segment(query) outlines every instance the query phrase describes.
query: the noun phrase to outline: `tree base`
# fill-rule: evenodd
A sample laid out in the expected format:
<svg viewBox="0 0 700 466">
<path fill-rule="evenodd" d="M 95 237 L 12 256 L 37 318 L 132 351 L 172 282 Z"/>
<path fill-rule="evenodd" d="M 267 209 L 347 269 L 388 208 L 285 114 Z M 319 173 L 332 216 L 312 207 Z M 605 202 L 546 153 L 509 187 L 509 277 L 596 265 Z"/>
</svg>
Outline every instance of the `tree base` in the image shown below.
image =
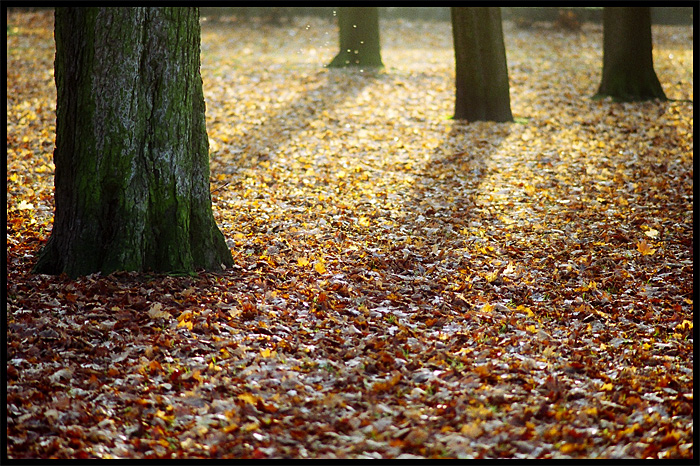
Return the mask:
<svg viewBox="0 0 700 466">
<path fill-rule="evenodd" d="M 342 52 L 337 54 L 331 62 L 326 67 L 333 68 L 357 67 L 364 68 L 383 68 L 384 66 L 380 57 L 364 57 L 360 58 L 355 54 L 347 52 Z"/>
<path fill-rule="evenodd" d="M 620 103 L 627 102 L 640 102 L 653 100 L 666 101 L 670 100 L 663 93 L 661 96 L 655 95 L 632 95 L 628 94 L 618 95 L 609 94 L 597 93 L 590 98 L 595 101 L 606 99 L 606 98 L 610 98 L 614 102 Z"/>
<path fill-rule="evenodd" d="M 600 85 L 597 93 L 593 96 L 593 100 L 599 100 L 610 96 L 616 102 L 628 102 L 645 101 L 657 99 L 664 101 L 668 100 L 653 69 L 650 71 L 639 73 L 615 73 L 605 77 Z"/>
</svg>

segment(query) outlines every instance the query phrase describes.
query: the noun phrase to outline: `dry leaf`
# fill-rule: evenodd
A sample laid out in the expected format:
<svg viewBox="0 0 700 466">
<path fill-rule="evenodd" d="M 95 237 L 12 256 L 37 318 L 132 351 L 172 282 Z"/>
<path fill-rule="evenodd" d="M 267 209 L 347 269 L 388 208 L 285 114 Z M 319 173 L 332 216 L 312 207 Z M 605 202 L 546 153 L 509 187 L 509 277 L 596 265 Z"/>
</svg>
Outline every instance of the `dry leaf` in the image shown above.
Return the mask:
<svg viewBox="0 0 700 466">
<path fill-rule="evenodd" d="M 643 239 L 637 243 L 637 251 L 641 253 L 643 255 L 651 255 L 655 253 L 656 249 L 651 248 L 651 246 Z"/>
<path fill-rule="evenodd" d="M 325 266 L 322 261 L 316 261 L 314 265 L 314 268 L 317 273 L 321 274 L 325 274 L 327 271 Z"/>
</svg>

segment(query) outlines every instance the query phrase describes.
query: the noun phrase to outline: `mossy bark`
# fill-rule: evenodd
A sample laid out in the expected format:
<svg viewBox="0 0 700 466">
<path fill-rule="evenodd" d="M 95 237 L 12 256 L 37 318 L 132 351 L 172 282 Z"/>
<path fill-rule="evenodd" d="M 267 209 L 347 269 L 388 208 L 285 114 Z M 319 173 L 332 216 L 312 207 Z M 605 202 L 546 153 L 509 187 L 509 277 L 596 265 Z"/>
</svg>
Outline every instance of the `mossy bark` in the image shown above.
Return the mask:
<svg viewBox="0 0 700 466">
<path fill-rule="evenodd" d="M 653 67 L 651 23 L 650 7 L 605 7 L 603 15 L 604 21 L 604 49 L 602 78 L 597 94 L 592 98 L 597 99 L 610 96 L 617 101 L 639 101 L 655 99 L 668 100 L 664 92 Z"/>
<path fill-rule="evenodd" d="M 474 121 L 487 121 L 506 122 L 513 121 L 510 105 L 509 83 L 500 9 L 499 7 L 452 7 L 451 11 L 456 67 L 456 94 L 454 119 Z"/>
<path fill-rule="evenodd" d="M 57 109 L 55 164 L 55 209 L 53 230 L 35 265 L 34 272 L 52 274 L 65 273 L 72 277 L 98 272 L 105 274 L 118 270 L 187 273 L 198 269 L 221 270 L 223 265 L 232 265 L 231 254 L 213 218 L 209 185 L 208 140 L 205 123 L 205 107 L 199 70 L 200 42 L 199 14 L 196 8 L 81 8 L 56 8 L 55 18 Z"/>
<path fill-rule="evenodd" d="M 338 11 L 339 34 L 340 50 L 328 66 L 333 68 L 352 67 L 350 66 L 372 68 L 383 67 L 380 50 L 378 7 L 340 7 Z"/>
</svg>

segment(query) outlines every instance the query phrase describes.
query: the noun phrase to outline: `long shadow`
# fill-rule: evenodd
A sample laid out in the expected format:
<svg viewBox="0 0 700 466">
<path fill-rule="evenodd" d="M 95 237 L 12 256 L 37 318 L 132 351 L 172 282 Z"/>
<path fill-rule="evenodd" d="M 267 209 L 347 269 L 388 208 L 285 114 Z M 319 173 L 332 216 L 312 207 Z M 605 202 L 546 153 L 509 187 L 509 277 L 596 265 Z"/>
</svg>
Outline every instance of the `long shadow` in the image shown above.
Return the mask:
<svg viewBox="0 0 700 466">
<path fill-rule="evenodd" d="M 478 193 L 481 181 L 489 172 L 488 163 L 492 156 L 500 147 L 503 141 L 510 134 L 510 124 L 503 124 L 501 129 L 495 135 L 488 138 L 477 139 L 471 134 L 482 132 L 481 125 L 490 123 L 455 123 L 442 144 L 433 150 L 433 155 L 424 167 L 422 175 L 414 186 L 412 199 L 409 205 L 416 207 L 415 213 L 437 222 L 441 218 L 462 219 L 465 223 L 472 216 L 478 214 L 479 210 L 475 203 L 475 197 Z M 465 145 L 461 141 L 476 141 L 475 145 Z"/>
<path fill-rule="evenodd" d="M 470 304 L 458 293 L 446 294 L 444 280 L 457 281 L 469 265 L 470 258 L 466 246 L 469 241 L 485 242 L 485 238 L 471 238 L 464 234 L 475 230 L 474 225 L 488 223 L 496 216 L 484 206 L 478 206 L 476 200 L 483 180 L 490 174 L 489 161 L 512 131 L 512 124 L 502 124 L 486 138 L 480 139 L 473 134 L 483 133 L 483 123 L 462 124 L 456 122 L 443 142 L 435 148 L 429 161 L 412 173 L 415 179 L 399 209 L 404 213 L 391 237 L 377 235 L 375 243 L 381 252 L 369 254 L 369 258 L 378 257 L 397 281 L 386 291 L 380 292 L 360 285 L 365 294 L 385 297 L 385 305 L 404 310 L 417 302 L 422 304 L 420 308 L 411 310 L 417 318 L 422 320 L 439 317 L 442 307 L 467 308 Z M 468 141 L 476 141 L 475 145 L 468 146 Z"/>
<path fill-rule="evenodd" d="M 237 142 L 243 149 L 238 148 L 230 155 L 225 156 L 232 166 L 222 170 L 229 174 L 239 168 L 250 168 L 264 161 L 274 162 L 275 155 L 286 142 L 294 140 L 296 136 L 321 120 L 328 119 L 327 114 L 332 113 L 333 109 L 354 98 L 368 85 L 378 77 L 378 71 L 353 69 L 335 70 L 320 68 L 320 64 L 318 71 L 310 75 L 306 74 L 289 86 L 301 90 L 300 95 L 281 106 L 276 106 L 274 96 L 270 101 L 271 108 L 265 109 L 258 123 L 254 124 L 250 131 Z"/>
<path fill-rule="evenodd" d="M 489 162 L 493 154 L 498 151 L 503 141 L 510 133 L 511 124 L 502 124 L 500 129 L 487 139 L 477 139 L 472 134 L 482 132 L 481 125 L 490 123 L 455 123 L 442 144 L 434 149 L 432 158 L 427 162 L 412 188 L 411 198 L 404 206 L 407 215 L 405 221 L 411 224 L 432 247 L 429 252 L 433 256 L 444 255 L 446 251 L 464 248 L 465 240 L 464 233 L 476 221 L 480 223 L 493 220 L 493 213 L 483 206 L 479 206 L 476 201 L 482 181 L 490 173 Z M 469 146 L 460 141 L 476 141 L 475 145 Z M 425 257 L 426 262 L 432 262 L 434 258 Z"/>
</svg>

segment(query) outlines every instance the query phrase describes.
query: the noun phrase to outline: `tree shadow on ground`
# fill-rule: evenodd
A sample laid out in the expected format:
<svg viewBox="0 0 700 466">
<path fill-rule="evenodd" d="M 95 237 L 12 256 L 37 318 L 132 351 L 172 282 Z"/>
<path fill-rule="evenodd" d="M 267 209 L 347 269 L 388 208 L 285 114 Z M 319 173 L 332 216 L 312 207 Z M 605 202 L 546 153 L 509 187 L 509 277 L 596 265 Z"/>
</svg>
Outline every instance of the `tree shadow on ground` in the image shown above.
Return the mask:
<svg viewBox="0 0 700 466">
<path fill-rule="evenodd" d="M 476 210 L 475 197 L 478 194 L 482 179 L 490 173 L 489 162 L 493 154 L 498 151 L 505 138 L 510 134 L 511 124 L 500 124 L 497 131 L 481 138 L 475 135 L 483 131 L 485 125 L 492 125 L 493 123 L 476 122 L 471 124 L 456 122 L 442 144 L 433 150 L 433 155 L 426 165 L 421 176 L 414 185 L 411 201 L 406 205 L 413 207 L 417 216 L 423 216 L 427 221 L 438 222 L 449 219 L 453 225 L 467 222 L 473 215 L 483 215 Z M 474 145 L 468 146 L 464 141 L 477 141 Z"/>
<path fill-rule="evenodd" d="M 354 69 L 344 70 L 332 70 L 321 68 L 313 74 L 301 76 L 299 83 L 290 84 L 288 88 L 301 89 L 300 94 L 280 105 L 273 95 L 269 103 L 258 118 L 236 144 L 239 147 L 229 147 L 224 153 L 226 166 L 220 170 L 224 173 L 234 173 L 240 169 L 251 168 L 262 162 L 274 162 L 277 155 L 284 147 L 287 142 L 292 141 L 300 134 L 318 125 L 325 125 L 338 122 L 329 116 L 334 109 L 355 98 L 362 90 L 379 76 L 379 71 Z"/>
<path fill-rule="evenodd" d="M 444 281 L 455 282 L 470 265 L 470 257 L 465 247 L 469 241 L 474 241 L 464 232 L 475 231 L 474 225 L 488 224 L 494 215 L 486 208 L 477 206 L 475 199 L 479 192 L 482 180 L 490 174 L 489 162 L 511 132 L 512 124 L 501 124 L 495 131 L 491 130 L 488 137 L 480 138 L 473 134 L 482 132 L 489 123 L 456 123 L 425 165 L 415 170 L 415 179 L 399 209 L 402 213 L 401 218 L 396 219 L 397 226 L 391 231 L 378 231 L 376 244 L 381 245 L 383 250 L 380 254 L 374 252 L 367 257 L 381 258 L 397 282 L 384 286 L 394 290 L 389 296 L 412 296 L 410 301 L 395 298 L 387 300 L 387 305 L 403 307 L 412 303 L 421 303 L 418 309 L 411 309 L 418 319 L 431 318 L 448 308 L 457 309 L 469 306 L 464 297 L 444 292 Z M 476 145 L 468 146 L 466 141 L 476 141 Z M 373 268 L 370 260 L 368 268 Z"/>
</svg>

